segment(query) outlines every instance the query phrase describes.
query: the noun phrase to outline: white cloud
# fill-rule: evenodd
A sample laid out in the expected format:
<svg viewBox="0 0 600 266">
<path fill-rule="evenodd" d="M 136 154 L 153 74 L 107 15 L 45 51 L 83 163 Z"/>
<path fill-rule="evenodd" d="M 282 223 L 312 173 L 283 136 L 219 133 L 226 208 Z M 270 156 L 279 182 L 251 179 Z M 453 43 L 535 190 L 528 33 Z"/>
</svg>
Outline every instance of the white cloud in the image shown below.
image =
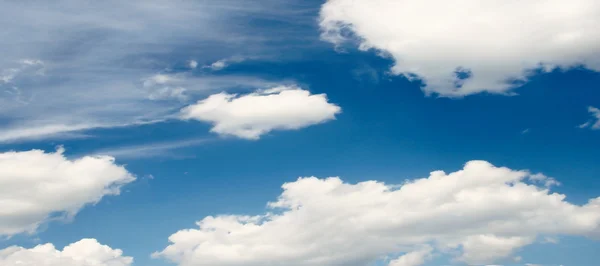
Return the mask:
<svg viewBox="0 0 600 266">
<path fill-rule="evenodd" d="M 377 49 L 396 60 L 391 72 L 404 75 L 416 74 L 426 82 L 425 93 L 438 93 L 442 96 L 455 97 L 473 94 L 485 91 L 492 93 L 506 93 L 516 86 L 507 83 L 507 79 L 527 80 L 526 70 L 537 68 L 541 63 L 546 71 L 555 67 L 567 68 L 581 63 L 593 70 L 600 71 L 600 31 L 596 28 L 600 23 L 600 2 L 595 0 L 579 0 L 571 1 L 553 0 L 545 1 L 531 0 L 491 1 L 469 0 L 462 1 L 426 0 L 329 0 L 321 7 L 320 22 L 323 38 L 336 44 L 342 43 L 346 38 L 348 30 L 359 38 L 361 50 Z M 457 79 L 456 69 L 468 69 L 472 75 L 468 80 Z M 462 87 L 456 88 L 457 83 L 462 83 Z"/>
<path fill-rule="evenodd" d="M 209 216 L 196 223 L 200 228 L 182 230 L 169 237 L 170 245 L 153 256 L 165 258 L 182 266 L 288 265 L 293 266 L 331 265 L 362 266 L 395 254 L 414 252 L 424 245 L 429 245 L 437 252 L 452 254 L 463 251 L 454 258 L 470 264 L 489 263 L 512 255 L 519 248 L 531 243 L 539 237 L 557 235 L 600 236 L 600 198 L 593 199 L 584 205 L 575 205 L 565 201 L 565 195 L 551 192 L 545 187 L 539 187 L 529 180 L 531 174 L 527 171 L 494 166 L 484 161 L 470 161 L 462 170 L 447 174 L 442 171 L 433 171 L 429 177 L 413 180 L 400 185 L 390 185 L 374 181 L 368 181 L 355 184 L 345 183 L 338 178 L 319 179 L 314 177 L 303 178 L 283 185 L 283 192 L 276 201 L 268 204 L 270 211 L 257 216 L 231 215 Z"/>
<path fill-rule="evenodd" d="M 223 135 L 230 135 L 248 139 L 259 139 L 263 135 L 274 130 L 291 130 L 301 128 L 335 119 L 335 115 L 341 112 L 341 108 L 334 104 L 328 102 L 325 94 L 312 95 L 309 91 L 294 87 L 279 86 L 272 89 L 259 91 L 244 95 L 239 95 L 223 93 L 215 94 L 195 104 L 186 107 L 181 110 L 181 119 L 193 119 L 211 123 L 215 126 L 210 131 Z"/>
<path fill-rule="evenodd" d="M 108 246 L 100 244 L 96 239 L 83 239 L 64 247 L 64 250 L 57 250 L 53 244 L 49 244 L 39 245 L 30 249 L 16 246 L 9 247 L 0 251 L 0 265 L 5 266 L 130 266 L 134 262 L 132 257 L 123 256 L 122 250 L 118 249 L 114 249 Z"/>
<path fill-rule="evenodd" d="M 194 60 L 190 60 L 189 63 L 189 67 L 193 69 L 197 68 L 198 64 L 198 62 Z"/>
<path fill-rule="evenodd" d="M 588 121 L 583 124 L 579 125 L 579 128 L 590 128 L 594 130 L 600 130 L 600 109 L 590 106 L 588 107 L 588 111 L 592 116 L 592 118 Z"/>
<path fill-rule="evenodd" d="M 235 56 L 236 57 L 231 57 L 223 59 L 216 61 L 211 64 L 207 66 L 204 66 L 204 68 L 209 68 L 214 71 L 222 70 L 223 69 L 227 67 L 233 63 L 237 63 L 245 61 L 246 59 L 245 57 Z"/>
<path fill-rule="evenodd" d="M 225 60 L 218 60 L 210 65 L 209 68 L 211 68 L 213 70 L 220 70 L 228 66 L 228 62 Z"/>
<path fill-rule="evenodd" d="M 427 246 L 419 250 L 407 253 L 392 261 L 387 266 L 419 266 L 426 262 L 425 261 L 431 257 L 432 247 Z"/>
<path fill-rule="evenodd" d="M 161 74 L 157 74 L 146 78 L 143 81 L 143 87 L 149 90 L 148 98 L 151 100 L 156 100 L 177 99 L 183 101 L 187 99 L 186 90 L 182 85 L 184 78 L 180 78 L 173 75 Z"/>
<path fill-rule="evenodd" d="M 92 157 L 88 156 L 73 160 L 67 159 L 63 154 L 64 150 L 61 148 L 52 154 L 39 150 L 17 152 L 13 151 L 0 153 L 0 235 L 9 236 L 25 232 L 32 233 L 42 224 L 50 220 L 64 217 L 70 218 L 76 215 L 85 205 L 97 203 L 105 196 L 112 195 L 118 195 L 122 186 L 135 180 L 134 176 L 123 167 L 115 164 L 113 158 L 105 156 Z"/>
</svg>

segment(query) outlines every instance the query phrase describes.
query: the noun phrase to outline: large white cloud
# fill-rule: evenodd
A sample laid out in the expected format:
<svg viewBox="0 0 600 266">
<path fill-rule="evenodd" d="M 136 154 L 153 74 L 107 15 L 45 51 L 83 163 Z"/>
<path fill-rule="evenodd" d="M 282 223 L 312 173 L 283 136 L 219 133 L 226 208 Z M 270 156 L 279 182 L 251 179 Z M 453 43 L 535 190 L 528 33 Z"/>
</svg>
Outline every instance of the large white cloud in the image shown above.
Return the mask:
<svg viewBox="0 0 600 266">
<path fill-rule="evenodd" d="M 493 93 L 505 93 L 515 86 L 505 82 L 509 79 L 527 80 L 525 70 L 536 68 L 543 64 L 546 70 L 555 67 L 565 68 L 579 64 L 583 64 L 596 71 L 600 70 L 600 2 L 596 0 L 516 0 L 496 1 L 466 0 L 456 1 L 434 0 L 329 0 L 322 6 L 320 23 L 323 38 L 337 44 L 343 42 L 348 31 L 353 32 L 360 40 L 360 48 L 364 50 L 373 48 L 384 52 L 394 58 L 395 64 L 391 70 L 396 74 L 414 73 L 424 79 L 427 85 L 423 90 L 427 93 L 437 93 L 443 96 L 462 96 L 485 91 Z M 459 89 L 454 85 L 461 82 L 454 73 L 458 68 L 471 70 L 472 77 L 464 82 Z"/>
<path fill-rule="evenodd" d="M 328 102 L 325 94 L 312 95 L 309 91 L 294 87 L 279 86 L 268 90 L 260 91 L 245 95 L 238 95 L 223 93 L 215 94 L 195 104 L 185 107 L 181 112 L 181 118 L 186 119 L 193 119 L 212 123 L 214 126 L 211 131 L 219 134 L 235 136 L 248 139 L 258 139 L 262 135 L 274 130 L 288 130 L 301 128 L 335 119 L 335 115 L 341 112 L 341 107 Z"/>
<path fill-rule="evenodd" d="M 32 233 L 43 223 L 55 218 L 72 217 L 85 205 L 99 202 L 106 195 L 119 195 L 121 186 L 136 180 L 124 167 L 115 164 L 113 158 L 105 156 L 92 157 L 88 156 L 74 160 L 67 159 L 63 154 L 64 150 L 62 148 L 53 153 L 46 153 L 40 150 L 35 150 L 19 152 L 15 151 L 0 153 L 0 236 L 7 236 L 27 232 Z"/>
<path fill-rule="evenodd" d="M 527 171 L 494 166 L 484 161 L 470 161 L 461 170 L 448 174 L 442 171 L 433 171 L 429 177 L 413 180 L 400 185 L 393 185 L 370 181 L 353 184 L 345 183 L 338 178 L 319 179 L 314 177 L 303 178 L 283 185 L 283 192 L 276 201 L 268 204 L 272 211 L 258 216 L 232 215 L 209 216 L 196 223 L 200 228 L 182 230 L 170 236 L 170 245 L 153 256 L 165 258 L 182 266 L 284 265 L 295 266 L 332 265 L 363 266 L 386 257 L 408 253 L 404 256 L 392 261 L 390 265 L 415 265 L 438 253 L 457 254 L 454 258 L 471 265 L 489 263 L 517 252 L 522 247 L 548 236 L 559 235 L 600 236 L 600 198 L 593 199 L 584 205 L 575 205 L 565 201 L 565 195 L 551 192 L 547 185 L 556 184 L 541 174 L 532 175 Z"/>
<path fill-rule="evenodd" d="M 53 244 L 49 244 L 39 245 L 30 249 L 15 246 L 0 250 L 0 265 L 5 266 L 127 266 L 131 265 L 133 261 L 132 257 L 123 256 L 123 252 L 118 249 L 114 249 L 108 246 L 100 244 L 96 239 L 83 239 L 64 247 L 63 251 L 57 250 Z"/>
</svg>

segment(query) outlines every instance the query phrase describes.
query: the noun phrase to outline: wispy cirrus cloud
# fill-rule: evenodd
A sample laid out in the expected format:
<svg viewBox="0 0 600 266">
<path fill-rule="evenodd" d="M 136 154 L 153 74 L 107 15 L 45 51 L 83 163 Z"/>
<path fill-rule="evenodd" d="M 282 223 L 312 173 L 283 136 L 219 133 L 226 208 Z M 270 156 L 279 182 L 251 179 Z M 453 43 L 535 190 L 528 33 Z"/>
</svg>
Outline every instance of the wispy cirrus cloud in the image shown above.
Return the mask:
<svg viewBox="0 0 600 266">
<path fill-rule="evenodd" d="M 264 33 L 248 22 L 258 17 L 275 21 L 290 21 L 308 16 L 304 13 L 288 11 L 274 12 L 284 5 L 296 5 L 296 1 L 285 3 L 269 0 L 254 4 L 242 0 L 165 2 L 161 1 L 117 1 L 85 2 L 69 0 L 60 0 L 51 3 L 42 1 L 4 1 L 0 3 L 0 22 L 5 28 L 0 35 L 0 98 L 0 142 L 6 142 L 53 137 L 88 129 L 127 126 L 162 120 L 190 101 L 219 90 L 242 86 L 254 89 L 271 86 L 269 81 L 242 75 L 215 75 L 199 72 L 198 65 L 239 54 L 240 50 L 250 53 L 262 53 L 268 46 Z M 151 80 L 159 75 L 176 77 L 176 80 Z M 286 38 L 294 35 L 282 31 L 273 38 Z"/>
<path fill-rule="evenodd" d="M 600 130 L 600 109 L 590 106 L 588 108 L 588 112 L 591 114 L 592 118 L 586 122 L 578 126 L 580 128 L 589 128 L 593 130 Z"/>
</svg>

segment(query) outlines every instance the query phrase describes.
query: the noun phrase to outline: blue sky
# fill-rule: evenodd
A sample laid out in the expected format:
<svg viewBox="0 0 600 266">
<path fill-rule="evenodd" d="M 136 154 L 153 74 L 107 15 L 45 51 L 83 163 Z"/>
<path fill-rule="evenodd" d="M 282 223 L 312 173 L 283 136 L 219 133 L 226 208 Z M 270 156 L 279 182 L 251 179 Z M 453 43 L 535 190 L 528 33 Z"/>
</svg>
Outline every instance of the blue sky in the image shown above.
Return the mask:
<svg viewBox="0 0 600 266">
<path fill-rule="evenodd" d="M 600 231 L 600 163 L 600 113 L 593 108 L 600 107 L 599 32 L 587 31 L 589 21 L 599 23 L 600 5 L 592 1 L 578 0 L 574 5 L 551 1 L 542 9 L 529 2 L 499 7 L 465 1 L 473 14 L 482 14 L 513 33 L 496 33 L 494 47 L 486 39 L 494 34 L 466 35 L 483 31 L 477 20 L 460 20 L 463 11 L 451 9 L 448 16 L 433 17 L 443 5 L 428 14 L 431 25 L 456 20 L 444 33 L 416 18 L 396 18 L 404 11 L 425 12 L 413 1 L 314 1 L 259 1 L 252 3 L 232 0 L 220 1 L 97 3 L 91 6 L 75 1 L 61 1 L 54 5 L 32 1 L 1 3 L 0 22 L 10 29 L 1 35 L 0 50 L 8 56 L 0 60 L 0 105 L 0 206 L 8 210 L 0 213 L 0 265 L 14 266 L 20 260 L 39 265 L 30 249 L 51 242 L 57 250 L 76 242 L 87 262 L 64 251 L 56 265 L 146 266 L 241 265 L 528 265 L 596 265 Z M 525 21 L 517 26 L 495 13 L 519 8 L 544 13 L 546 19 L 533 19 L 518 11 L 508 17 Z M 462 87 L 448 88 L 453 69 L 463 67 L 473 72 Z M 181 230 L 198 229 L 197 220 L 219 228 L 204 231 L 206 239 L 183 230 L 170 244 L 168 237 Z M 99 243 L 124 252 L 120 255 L 87 252 Z M 546 40 L 568 33 L 575 37 L 555 43 Z M 423 44 L 412 47 L 396 42 L 407 39 Z M 589 20 L 560 24 L 576 15 Z M 279 202 L 283 210 L 267 208 L 267 202 Z M 438 210 L 447 199 L 450 212 Z M 262 216 L 258 221 L 246 221 L 244 216 Z M 98 243 L 78 243 L 83 238 L 95 239 Z M 383 23 L 411 26 L 382 28 Z M 371 12 L 381 12 L 380 18 L 370 20 Z M 431 171 L 444 170 L 441 180 Z M 415 216 L 416 227 L 405 225 Z M 236 236 L 220 236 L 221 229 Z M 327 177 L 340 177 L 342 185 Z M 572 13 L 551 12 L 568 8 Z M 120 195 L 107 190 L 117 187 Z M 314 245 L 324 252 L 310 251 Z"/>
</svg>

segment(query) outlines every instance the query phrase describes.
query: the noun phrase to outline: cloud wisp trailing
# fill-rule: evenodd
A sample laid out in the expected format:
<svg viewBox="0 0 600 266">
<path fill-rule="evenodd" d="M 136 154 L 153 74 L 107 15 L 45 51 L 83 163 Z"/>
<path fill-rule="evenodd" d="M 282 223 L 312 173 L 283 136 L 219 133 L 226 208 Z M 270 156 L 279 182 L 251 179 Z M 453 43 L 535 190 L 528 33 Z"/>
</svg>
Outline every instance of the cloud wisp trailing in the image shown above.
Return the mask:
<svg viewBox="0 0 600 266">
<path fill-rule="evenodd" d="M 439 0 L 328 0 L 322 7 L 320 15 L 322 38 L 337 45 L 351 39 L 358 40 L 361 50 L 375 49 L 392 58 L 395 62 L 391 70 L 393 74 L 403 75 L 410 79 L 421 79 L 427 84 L 423 89 L 426 94 L 436 94 L 447 97 L 459 97 L 483 92 L 506 94 L 528 79 L 528 71 L 540 68 L 545 71 L 582 65 L 592 70 L 600 71 L 600 32 L 597 27 L 600 23 L 600 2 L 593 0 L 562 1 L 558 0 L 545 1 L 529 0 L 487 1 L 472 0 L 459 2 Z"/>
<path fill-rule="evenodd" d="M 216 139 L 204 138 L 198 139 L 191 139 L 145 144 L 140 145 L 124 146 L 113 148 L 108 148 L 92 152 L 89 154 L 94 154 L 99 156 L 106 155 L 121 159 L 144 159 L 152 157 L 179 157 L 172 151 L 179 149 L 192 147 L 202 145 L 215 140 Z"/>
<path fill-rule="evenodd" d="M 185 229 L 169 236 L 170 245 L 163 250 L 155 253 L 154 257 L 167 259 L 181 266 L 222 265 L 288 265 L 292 266 L 335 265 L 361 266 L 400 254 L 389 265 L 418 265 L 437 254 L 455 255 L 454 259 L 472 265 L 490 264 L 513 255 L 521 248 L 547 237 L 562 235 L 600 237 L 600 198 L 591 199 L 586 205 L 575 205 L 565 201 L 565 195 L 552 192 L 546 185 L 553 179 L 526 171 L 494 166 L 486 161 L 469 161 L 462 170 L 451 173 L 433 171 L 429 177 L 412 180 L 400 185 L 390 185 L 375 181 L 367 181 L 354 184 L 346 183 L 336 177 L 323 179 L 308 177 L 283 185 L 283 192 L 276 201 L 268 203 L 270 211 L 255 216 L 241 215 L 227 215 L 209 216 L 197 222 L 198 228 Z"/>
<path fill-rule="evenodd" d="M 591 114 L 592 118 L 588 121 L 580 125 L 579 124 L 579 128 L 589 128 L 593 130 L 600 130 L 600 109 L 590 106 L 588 108 L 588 112 Z"/>
</svg>

